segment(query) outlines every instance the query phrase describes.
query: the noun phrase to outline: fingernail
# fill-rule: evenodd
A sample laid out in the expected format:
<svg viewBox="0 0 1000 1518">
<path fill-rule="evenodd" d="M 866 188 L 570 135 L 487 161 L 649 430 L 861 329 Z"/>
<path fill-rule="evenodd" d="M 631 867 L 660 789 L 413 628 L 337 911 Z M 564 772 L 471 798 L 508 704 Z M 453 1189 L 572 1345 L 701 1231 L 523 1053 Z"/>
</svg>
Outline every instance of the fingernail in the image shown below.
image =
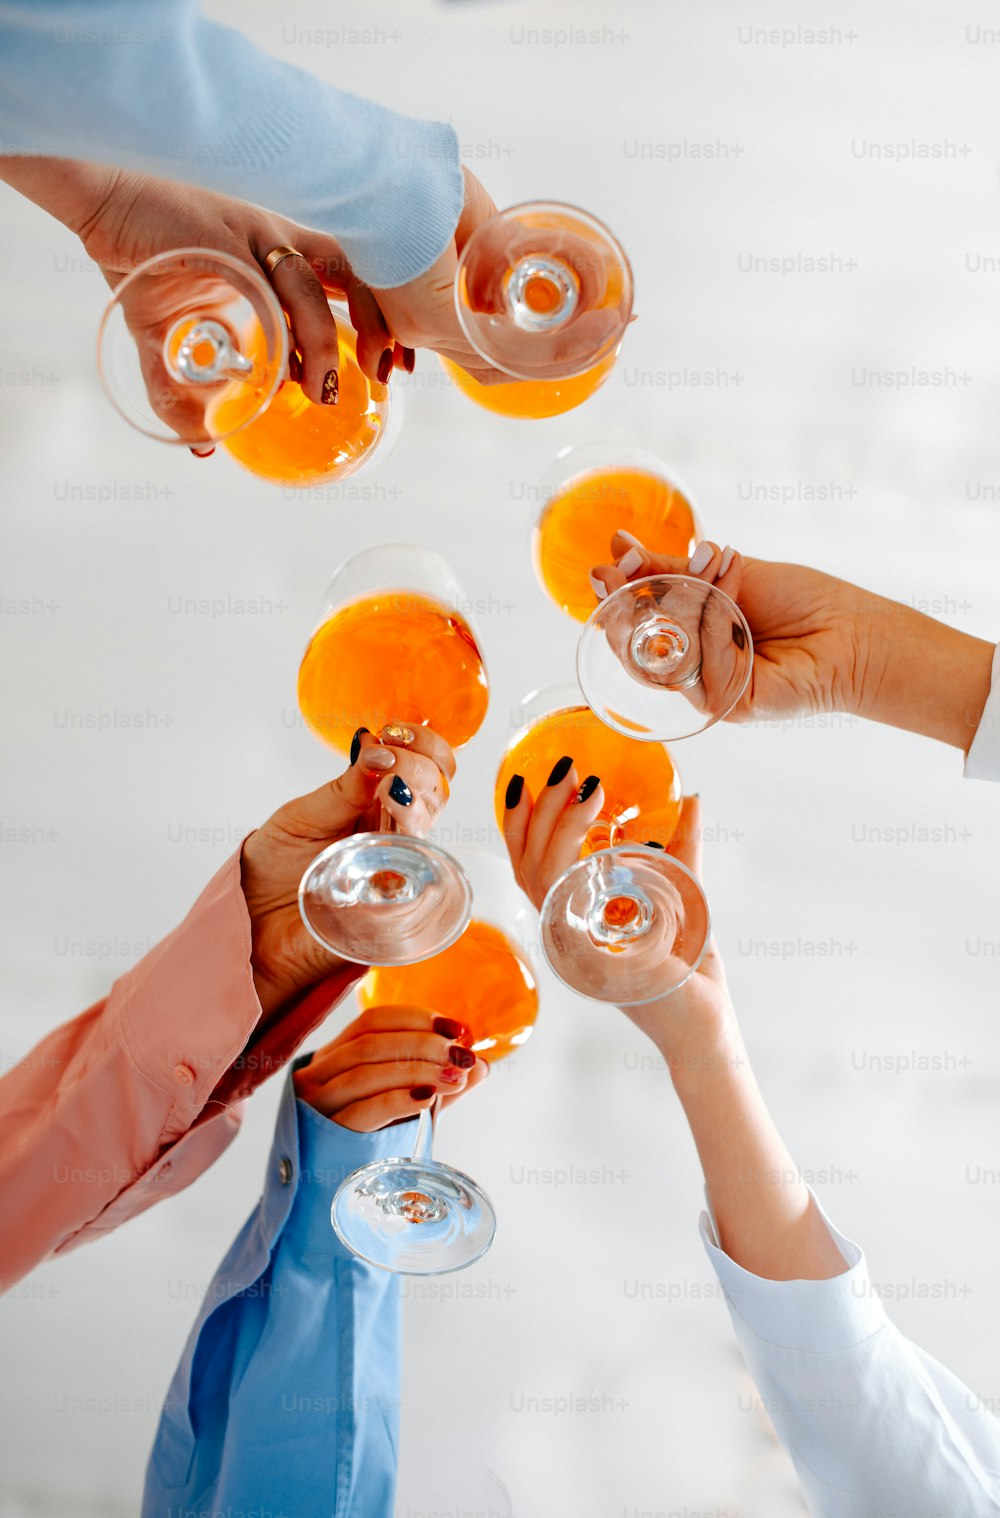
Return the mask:
<svg viewBox="0 0 1000 1518">
<path fill-rule="evenodd" d="M 606 585 L 593 574 L 591 573 L 589 577 L 591 587 L 598 599 L 603 600 L 609 593 Z"/>
<path fill-rule="evenodd" d="M 424 1101 L 434 1096 L 435 1090 L 434 1086 L 424 1085 L 420 1085 L 410 1089 L 410 1096 L 413 1101 Z"/>
<path fill-rule="evenodd" d="M 600 783 L 599 777 L 595 775 L 590 775 L 584 780 L 579 789 L 576 796 L 576 802 L 579 803 L 585 802 L 594 792 Z"/>
<path fill-rule="evenodd" d="M 505 809 L 510 810 L 517 806 L 523 793 L 524 777 L 519 774 L 514 774 L 508 783 L 505 794 Z"/>
<path fill-rule="evenodd" d="M 434 1016 L 432 1024 L 433 1031 L 439 1035 L 450 1040 L 458 1039 L 467 1034 L 467 1030 L 461 1023 L 456 1020 L 439 1016 Z"/>
<path fill-rule="evenodd" d="M 568 774 L 573 762 L 572 757 L 568 756 L 563 756 L 557 762 L 553 768 L 548 778 L 547 785 L 551 787 L 559 783 Z"/>
<path fill-rule="evenodd" d="M 643 554 L 634 548 L 630 548 L 626 554 L 618 561 L 618 569 L 628 578 L 643 564 Z"/>
<path fill-rule="evenodd" d="M 415 352 L 413 349 L 404 347 L 403 352 L 404 366 L 406 373 L 413 373 L 415 365 Z"/>
<path fill-rule="evenodd" d="M 395 746 L 408 747 L 414 743 L 416 735 L 412 728 L 398 723 L 388 723 L 381 728 L 379 736 L 381 740 Z"/>
<path fill-rule="evenodd" d="M 353 767 L 356 763 L 360 752 L 362 736 L 369 731 L 366 727 L 360 726 L 356 731 L 352 739 L 350 749 L 350 763 Z"/>
<path fill-rule="evenodd" d="M 477 1066 L 481 1066 L 484 1072 L 488 1077 L 491 1067 L 488 1061 L 480 1057 L 477 1060 Z"/>
<path fill-rule="evenodd" d="M 389 788 L 389 795 L 392 800 L 404 807 L 410 806 L 414 798 L 410 789 L 400 776 L 395 775 Z"/>
<path fill-rule="evenodd" d="M 339 385 L 338 374 L 336 370 L 330 370 L 325 375 L 322 388 L 321 401 L 323 405 L 338 405 L 339 391 Z"/>
<path fill-rule="evenodd" d="M 740 651 L 744 649 L 746 642 L 746 637 L 742 627 L 738 624 L 734 622 L 732 629 L 732 639 Z"/>
<path fill-rule="evenodd" d="M 370 771 L 383 773 L 394 768 L 396 761 L 396 756 L 390 749 L 379 747 L 371 747 L 365 751 L 362 761 L 362 767 Z"/>
<path fill-rule="evenodd" d="M 448 1057 L 451 1064 L 463 1070 L 471 1069 L 476 1064 L 476 1056 L 473 1051 L 459 1044 L 453 1044 L 448 1052 Z"/>
<path fill-rule="evenodd" d="M 382 354 L 378 364 L 377 375 L 378 381 L 383 385 L 387 383 L 393 367 L 393 350 L 388 348 Z"/>
<path fill-rule="evenodd" d="M 288 367 L 288 373 L 291 380 L 297 383 L 301 381 L 301 358 L 297 352 L 293 351 L 289 354 Z"/>
<path fill-rule="evenodd" d="M 211 456 L 215 451 L 215 445 L 200 449 L 195 447 L 190 447 L 191 454 L 197 458 L 206 458 Z"/>
<path fill-rule="evenodd" d="M 655 840 L 646 840 L 645 846 L 663 851 L 665 848 L 664 844 Z"/>
<path fill-rule="evenodd" d="M 698 574 L 707 567 L 713 555 L 712 545 L 708 542 L 703 540 L 697 546 L 689 561 L 689 570 L 693 573 Z"/>
<path fill-rule="evenodd" d="M 723 550 L 720 563 L 719 574 L 720 577 L 724 576 L 730 567 L 734 557 L 735 551 L 731 546 L 726 546 Z"/>
<path fill-rule="evenodd" d="M 645 548 L 641 541 L 634 535 L 623 529 L 616 529 L 616 535 L 624 540 L 640 551 L 645 552 Z"/>
<path fill-rule="evenodd" d="M 448 1066 L 441 1069 L 439 1077 L 441 1081 L 451 1084 L 456 1084 L 466 1079 L 464 1070 Z"/>
</svg>

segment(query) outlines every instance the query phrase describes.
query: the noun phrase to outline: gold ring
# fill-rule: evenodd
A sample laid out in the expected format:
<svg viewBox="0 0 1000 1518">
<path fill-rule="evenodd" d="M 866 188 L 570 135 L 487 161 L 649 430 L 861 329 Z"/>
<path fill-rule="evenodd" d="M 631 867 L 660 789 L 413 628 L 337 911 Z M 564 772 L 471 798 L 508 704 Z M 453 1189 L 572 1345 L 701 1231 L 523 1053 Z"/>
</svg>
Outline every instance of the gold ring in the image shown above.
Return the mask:
<svg viewBox="0 0 1000 1518">
<path fill-rule="evenodd" d="M 288 246 L 279 246 L 270 251 L 264 261 L 268 274 L 272 275 L 280 263 L 286 258 L 292 256 L 305 258 L 298 250 Z"/>
</svg>

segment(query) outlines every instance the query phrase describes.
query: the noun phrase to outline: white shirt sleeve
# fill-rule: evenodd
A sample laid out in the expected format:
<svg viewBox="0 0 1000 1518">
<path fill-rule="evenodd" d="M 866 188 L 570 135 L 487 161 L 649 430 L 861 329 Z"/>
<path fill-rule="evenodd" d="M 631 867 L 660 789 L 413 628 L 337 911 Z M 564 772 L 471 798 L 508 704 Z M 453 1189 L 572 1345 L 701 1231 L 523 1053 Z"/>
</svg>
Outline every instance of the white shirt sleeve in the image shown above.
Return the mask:
<svg viewBox="0 0 1000 1518">
<path fill-rule="evenodd" d="M 964 772 L 965 778 L 1000 780 L 1000 643 L 994 653 L 991 674 L 991 687 L 976 734 L 967 754 Z"/>
<path fill-rule="evenodd" d="M 742 1354 L 778 1435 L 791 1456 L 814 1518 L 996 1518 L 1000 1513 L 1000 1423 L 953 1374 L 905 1338 L 887 1318 L 859 1247 L 827 1224 L 847 1266 L 843 1274 L 825 1281 L 773 1281 L 756 1277 L 739 1266 L 720 1248 L 712 1220 L 703 1212 L 700 1232 L 722 1286 Z"/>
</svg>

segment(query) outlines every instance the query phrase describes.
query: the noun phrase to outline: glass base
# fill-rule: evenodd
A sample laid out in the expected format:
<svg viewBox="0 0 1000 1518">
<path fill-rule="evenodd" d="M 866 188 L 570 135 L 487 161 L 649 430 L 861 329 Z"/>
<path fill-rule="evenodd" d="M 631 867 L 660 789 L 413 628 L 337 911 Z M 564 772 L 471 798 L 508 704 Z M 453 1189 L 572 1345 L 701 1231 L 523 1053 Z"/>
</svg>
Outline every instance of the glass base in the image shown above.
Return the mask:
<svg viewBox="0 0 1000 1518">
<path fill-rule="evenodd" d="M 333 844 L 316 857 L 303 876 L 299 889 L 299 909 L 307 930 L 330 952 L 359 963 L 392 966 L 414 964 L 443 951 L 459 938 L 470 918 L 472 897 L 469 881 L 456 861 L 440 847 L 426 840 L 397 834 L 359 833 Z"/>
<path fill-rule="evenodd" d="M 691 576 L 656 575 L 628 583 L 598 604 L 582 632 L 577 653 L 577 678 L 589 706 L 602 721 L 624 735 L 644 741 L 673 741 L 699 733 L 729 714 L 745 692 L 752 671 L 753 651 L 749 626 L 736 604 L 715 586 Z"/>
<path fill-rule="evenodd" d="M 368 1164 L 348 1177 L 338 1190 L 331 1208 L 331 1224 L 343 1244 L 368 1263 L 393 1272 L 412 1275 L 441 1274 L 465 1268 L 488 1251 L 496 1232 L 496 1213 L 487 1195 L 468 1176 L 435 1160 L 389 1159 Z"/>
<path fill-rule="evenodd" d="M 708 904 L 698 881 L 686 866 L 663 851 L 643 845 L 626 845 L 590 855 L 570 868 L 551 888 L 541 908 L 541 943 L 550 968 L 568 987 L 592 999 L 620 1005 L 636 1005 L 655 1000 L 678 988 L 697 969 L 707 947 L 711 930 Z"/>
</svg>

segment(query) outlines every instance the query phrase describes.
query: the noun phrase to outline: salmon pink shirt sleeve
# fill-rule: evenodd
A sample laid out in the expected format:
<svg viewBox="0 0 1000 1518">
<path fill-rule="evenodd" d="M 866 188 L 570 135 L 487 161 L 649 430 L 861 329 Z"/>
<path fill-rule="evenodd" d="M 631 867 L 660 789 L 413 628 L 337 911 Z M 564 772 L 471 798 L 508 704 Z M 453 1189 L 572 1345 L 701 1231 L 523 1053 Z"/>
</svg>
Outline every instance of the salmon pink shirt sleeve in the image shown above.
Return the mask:
<svg viewBox="0 0 1000 1518">
<path fill-rule="evenodd" d="M 185 1188 L 214 1162 L 237 1134 L 242 1099 L 286 1061 L 363 970 L 349 965 L 284 1009 L 279 1020 L 260 1030 L 261 1009 L 252 979 L 250 922 L 240 882 L 240 850 L 214 877 L 181 924 L 115 984 L 105 999 L 53 1031 L 0 1080 L 0 1199 L 5 1223 L 0 1238 L 0 1290 L 4 1290 L 44 1259 L 101 1236 L 160 1200 Z"/>
</svg>

